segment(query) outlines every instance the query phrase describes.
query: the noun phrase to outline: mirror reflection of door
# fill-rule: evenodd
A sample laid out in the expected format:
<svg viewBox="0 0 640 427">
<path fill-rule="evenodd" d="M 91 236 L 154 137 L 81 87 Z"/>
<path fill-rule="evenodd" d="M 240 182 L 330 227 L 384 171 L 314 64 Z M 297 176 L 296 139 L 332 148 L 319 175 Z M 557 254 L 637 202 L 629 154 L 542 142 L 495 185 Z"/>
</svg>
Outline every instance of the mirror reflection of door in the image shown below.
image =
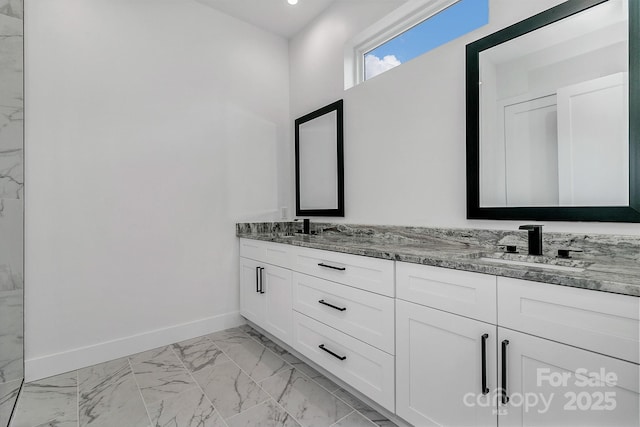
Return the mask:
<svg viewBox="0 0 640 427">
<path fill-rule="evenodd" d="M 482 51 L 479 56 L 480 80 L 480 207 L 629 206 L 629 47 L 628 0 L 609 0 L 568 17 Z"/>
<path fill-rule="evenodd" d="M 622 72 L 560 88 L 558 90 L 558 158 L 559 202 L 560 206 L 580 206 L 587 205 L 610 206 L 628 206 L 629 200 L 629 149 L 628 73 Z"/>
<path fill-rule="evenodd" d="M 505 206 L 555 206 L 559 204 L 558 173 L 558 149 L 556 96 L 552 95 L 546 97 L 509 104 L 504 106 L 504 133 L 505 161 Z"/>
</svg>

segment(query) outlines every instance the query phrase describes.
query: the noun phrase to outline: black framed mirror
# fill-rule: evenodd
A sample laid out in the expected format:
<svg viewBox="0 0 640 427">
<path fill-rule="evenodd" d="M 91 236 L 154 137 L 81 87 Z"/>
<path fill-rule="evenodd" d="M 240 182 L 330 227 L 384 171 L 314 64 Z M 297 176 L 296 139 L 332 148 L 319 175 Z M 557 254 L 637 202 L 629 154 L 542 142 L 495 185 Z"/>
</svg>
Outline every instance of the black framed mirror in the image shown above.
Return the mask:
<svg viewBox="0 0 640 427">
<path fill-rule="evenodd" d="M 472 219 L 640 222 L 640 127 L 638 117 L 640 102 L 640 3 L 634 0 L 570 0 L 467 45 L 466 62 L 467 188 L 467 218 Z"/>
<path fill-rule="evenodd" d="M 343 100 L 339 100 L 295 120 L 295 171 L 296 193 L 296 216 L 332 216 L 337 217 L 344 216 L 344 171 L 343 148 L 344 141 L 343 132 Z"/>
</svg>

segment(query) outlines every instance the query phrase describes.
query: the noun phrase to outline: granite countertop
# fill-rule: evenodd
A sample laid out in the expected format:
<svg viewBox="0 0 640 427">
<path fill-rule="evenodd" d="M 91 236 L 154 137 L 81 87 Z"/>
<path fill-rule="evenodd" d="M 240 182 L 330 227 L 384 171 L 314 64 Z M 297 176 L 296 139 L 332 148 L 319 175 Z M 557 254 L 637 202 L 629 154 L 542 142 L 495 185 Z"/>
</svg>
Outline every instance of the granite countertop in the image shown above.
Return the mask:
<svg viewBox="0 0 640 427">
<path fill-rule="evenodd" d="M 322 223 L 314 224 L 318 234 L 305 235 L 297 232 L 299 227 L 298 223 L 255 223 L 251 224 L 237 224 L 236 233 L 239 237 L 385 259 L 481 273 L 640 297 L 640 239 L 632 236 L 584 236 L 556 233 L 545 236 L 545 252 L 543 257 L 530 257 L 526 255 L 526 234 L 513 231 L 505 231 L 454 229 L 437 229 L 409 227 L 361 226 Z M 557 249 L 576 249 L 585 251 L 568 259 L 559 259 L 554 256 Z M 521 253 L 514 255 L 504 253 L 500 246 L 508 244 L 516 245 Z M 560 266 L 561 270 L 536 267 L 536 263 Z M 520 262 L 526 261 L 526 265 L 504 264 L 499 259 Z"/>
</svg>

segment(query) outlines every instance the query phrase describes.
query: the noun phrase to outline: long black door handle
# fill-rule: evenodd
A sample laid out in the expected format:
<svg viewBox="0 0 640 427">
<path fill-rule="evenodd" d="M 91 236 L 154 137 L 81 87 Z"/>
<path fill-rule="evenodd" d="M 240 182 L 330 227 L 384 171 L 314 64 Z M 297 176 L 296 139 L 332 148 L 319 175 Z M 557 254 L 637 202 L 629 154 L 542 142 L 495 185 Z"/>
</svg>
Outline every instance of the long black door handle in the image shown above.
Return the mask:
<svg viewBox="0 0 640 427">
<path fill-rule="evenodd" d="M 332 269 L 341 271 L 345 271 L 347 269 L 344 267 L 338 267 L 322 263 L 318 263 L 318 267 L 319 266 Z"/>
<path fill-rule="evenodd" d="M 260 291 L 260 267 L 256 267 L 256 292 L 259 293 Z"/>
<path fill-rule="evenodd" d="M 328 303 L 322 299 L 318 301 L 319 303 L 327 306 L 340 311 L 345 311 L 346 309 L 346 307 L 339 307 L 332 304 Z"/>
<path fill-rule="evenodd" d="M 263 285 L 263 273 L 264 269 L 263 267 L 259 267 L 260 271 L 260 285 L 259 292 L 260 294 L 264 294 L 265 293 Z"/>
<path fill-rule="evenodd" d="M 509 398 L 507 390 L 507 347 L 509 344 L 509 340 L 503 340 L 502 343 L 502 400 L 502 404 L 505 405 L 509 402 Z"/>
<path fill-rule="evenodd" d="M 328 349 L 323 345 L 325 344 L 320 344 L 319 347 L 321 349 L 342 361 L 346 359 L 346 356 L 341 356 Z"/>
<path fill-rule="evenodd" d="M 489 393 L 489 389 L 487 386 L 487 382 L 486 349 L 486 342 L 489 336 L 486 332 L 481 338 L 481 360 L 482 366 L 481 364 L 482 378 L 481 377 L 482 385 L 482 394 L 485 395 Z"/>
</svg>

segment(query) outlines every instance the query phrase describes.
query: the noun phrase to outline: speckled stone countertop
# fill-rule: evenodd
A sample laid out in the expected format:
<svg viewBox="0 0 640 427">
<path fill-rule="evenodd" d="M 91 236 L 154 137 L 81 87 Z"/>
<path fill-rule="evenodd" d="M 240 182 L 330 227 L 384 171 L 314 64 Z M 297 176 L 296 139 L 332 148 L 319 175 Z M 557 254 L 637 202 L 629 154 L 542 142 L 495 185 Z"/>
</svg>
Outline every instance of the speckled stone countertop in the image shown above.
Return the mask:
<svg viewBox="0 0 640 427">
<path fill-rule="evenodd" d="M 640 238 L 635 236 L 589 235 L 562 233 L 543 233 L 543 257 L 531 257 L 527 255 L 527 231 L 513 231 L 470 229 L 453 229 L 320 223 L 312 223 L 312 235 L 299 234 L 302 227 L 301 222 L 274 222 L 270 223 L 242 223 L 236 225 L 236 235 L 240 237 L 405 262 L 421 264 L 574 287 L 640 297 Z M 556 254 L 558 249 L 582 250 L 570 259 L 557 259 Z M 516 245 L 519 253 L 514 255 L 504 253 L 504 245 Z M 528 263 L 524 265 L 502 264 L 500 259 Z M 559 266 L 563 271 L 541 267 L 549 264 Z"/>
</svg>

